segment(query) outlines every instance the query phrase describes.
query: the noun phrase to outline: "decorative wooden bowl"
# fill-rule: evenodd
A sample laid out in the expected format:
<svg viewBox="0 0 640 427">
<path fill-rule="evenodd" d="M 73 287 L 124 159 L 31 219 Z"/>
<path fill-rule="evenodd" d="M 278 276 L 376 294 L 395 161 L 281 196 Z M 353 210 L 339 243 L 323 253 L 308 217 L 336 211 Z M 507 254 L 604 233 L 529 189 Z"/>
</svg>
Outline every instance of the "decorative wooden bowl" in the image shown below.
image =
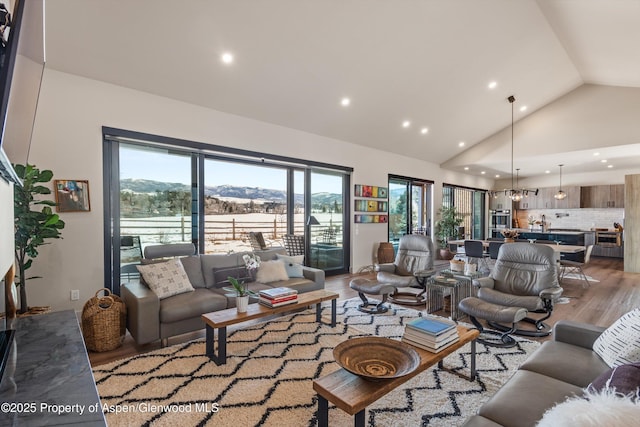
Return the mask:
<svg viewBox="0 0 640 427">
<path fill-rule="evenodd" d="M 335 347 L 333 352 L 335 360 L 341 367 L 354 374 L 369 380 L 377 380 L 395 378 L 406 375 L 417 369 L 420 363 L 420 356 L 411 346 L 393 339 L 378 337 L 361 337 L 347 340 Z"/>
</svg>

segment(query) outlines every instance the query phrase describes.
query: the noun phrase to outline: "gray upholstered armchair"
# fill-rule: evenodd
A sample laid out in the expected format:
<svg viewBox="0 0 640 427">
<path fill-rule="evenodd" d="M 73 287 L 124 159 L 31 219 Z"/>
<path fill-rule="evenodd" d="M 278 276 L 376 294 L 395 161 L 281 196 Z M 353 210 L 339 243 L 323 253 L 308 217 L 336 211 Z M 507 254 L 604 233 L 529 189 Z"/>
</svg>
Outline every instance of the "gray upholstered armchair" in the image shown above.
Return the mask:
<svg viewBox="0 0 640 427">
<path fill-rule="evenodd" d="M 500 336 L 498 342 L 491 342 L 484 334 L 480 337 L 488 344 L 498 346 L 507 346 L 516 345 L 510 333 L 531 336 L 544 336 L 550 334 L 551 328 L 543 322 L 551 316 L 553 305 L 561 295 L 563 290 L 559 285 L 557 267 L 553 248 L 543 244 L 519 243 L 508 243 L 500 247 L 497 259 L 490 276 L 474 280 L 474 284 L 477 288 L 477 297 L 469 297 L 462 300 L 459 305 L 460 309 L 469 315 L 475 326 L 483 333 L 483 329 L 477 318 L 485 319 L 490 326 L 503 332 L 497 334 Z M 535 329 L 517 329 L 516 324 L 521 321 L 525 321 L 535 325 Z M 528 317 L 530 313 L 542 313 L 536 318 Z"/>
<path fill-rule="evenodd" d="M 419 294 L 397 291 L 390 295 L 390 300 L 405 304 L 423 304 L 425 301 L 425 281 L 436 272 L 433 268 L 433 245 L 430 237 L 422 235 L 405 235 L 400 238 L 396 257 L 393 263 L 376 264 L 375 268 L 377 272 L 377 282 L 393 285 L 397 288 L 410 287 L 419 288 L 423 289 Z"/>
</svg>

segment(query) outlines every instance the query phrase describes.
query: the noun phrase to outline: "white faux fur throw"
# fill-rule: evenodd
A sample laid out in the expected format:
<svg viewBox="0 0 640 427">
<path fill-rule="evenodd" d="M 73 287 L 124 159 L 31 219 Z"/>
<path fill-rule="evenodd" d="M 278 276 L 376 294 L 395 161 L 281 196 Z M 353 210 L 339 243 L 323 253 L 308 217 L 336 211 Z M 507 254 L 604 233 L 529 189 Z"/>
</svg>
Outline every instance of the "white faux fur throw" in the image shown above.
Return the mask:
<svg viewBox="0 0 640 427">
<path fill-rule="evenodd" d="M 536 426 L 540 427 L 625 427 L 636 425 L 640 422 L 640 396 L 637 391 L 635 395 L 623 395 L 606 389 L 601 392 L 585 392 L 584 396 L 570 398 L 546 411 L 542 419 Z"/>
</svg>

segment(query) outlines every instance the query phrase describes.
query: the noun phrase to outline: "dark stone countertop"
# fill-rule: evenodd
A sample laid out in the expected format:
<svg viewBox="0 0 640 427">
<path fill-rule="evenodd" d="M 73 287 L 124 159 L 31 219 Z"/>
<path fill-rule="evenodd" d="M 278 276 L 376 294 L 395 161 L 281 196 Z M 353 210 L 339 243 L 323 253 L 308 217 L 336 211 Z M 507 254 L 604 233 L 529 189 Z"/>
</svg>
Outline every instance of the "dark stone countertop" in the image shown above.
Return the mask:
<svg viewBox="0 0 640 427">
<path fill-rule="evenodd" d="M 534 234 L 547 235 L 583 235 L 589 231 L 570 230 L 572 231 L 566 230 L 550 230 L 542 232 L 539 228 L 534 228 L 532 232 L 529 228 L 519 228 L 515 229 L 520 233 Z"/>
<path fill-rule="evenodd" d="M 15 320 L 14 327 L 16 331 L 12 349 L 0 385 L 0 426 L 45 426 L 63 425 L 106 426 L 91 368 L 76 314 L 73 310 L 69 310 L 20 318 Z"/>
</svg>

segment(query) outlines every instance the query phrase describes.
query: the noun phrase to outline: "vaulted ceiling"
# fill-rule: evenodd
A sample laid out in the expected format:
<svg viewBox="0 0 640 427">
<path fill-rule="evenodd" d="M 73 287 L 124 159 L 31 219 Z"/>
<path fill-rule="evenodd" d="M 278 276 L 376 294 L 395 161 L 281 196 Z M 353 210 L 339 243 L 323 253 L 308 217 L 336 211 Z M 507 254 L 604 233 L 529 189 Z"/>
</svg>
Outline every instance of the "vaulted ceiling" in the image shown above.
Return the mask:
<svg viewBox="0 0 640 427">
<path fill-rule="evenodd" d="M 568 171 L 598 171 L 603 167 L 591 157 L 596 148 L 620 167 L 640 164 L 640 132 L 634 127 L 613 141 L 600 137 L 586 143 L 577 123 L 559 118 L 590 119 L 578 111 L 584 103 L 601 104 L 595 92 L 608 99 L 622 89 L 626 102 L 617 112 L 615 102 L 606 110 L 614 118 L 620 113 L 637 117 L 640 112 L 640 0 L 405 0 L 383 1 L 361 0 L 189 0 L 180 2 L 165 0 L 48 0 L 46 14 L 47 67 L 250 118 L 426 160 L 469 173 L 509 173 L 511 107 L 506 97 L 515 96 L 516 143 L 534 144 L 536 156 L 516 146 L 515 161 L 522 163 L 523 175 L 535 175 L 564 161 Z M 234 61 L 226 65 L 219 59 L 224 52 L 233 53 Z M 340 105 L 344 97 L 350 98 L 350 106 Z M 614 94 L 599 89 L 612 87 Z"/>
</svg>

